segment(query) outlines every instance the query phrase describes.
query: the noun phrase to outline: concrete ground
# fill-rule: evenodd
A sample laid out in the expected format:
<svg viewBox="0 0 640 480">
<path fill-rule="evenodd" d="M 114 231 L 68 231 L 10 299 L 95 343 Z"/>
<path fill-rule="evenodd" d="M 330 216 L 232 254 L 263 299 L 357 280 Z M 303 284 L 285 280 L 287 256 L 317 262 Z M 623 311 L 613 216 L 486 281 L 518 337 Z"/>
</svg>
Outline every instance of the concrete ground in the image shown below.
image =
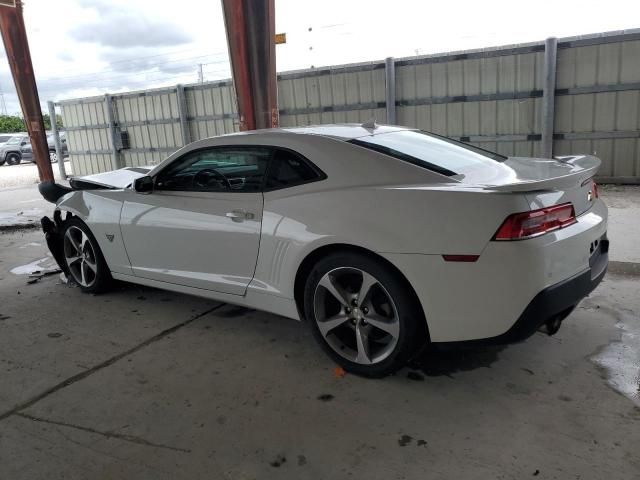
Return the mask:
<svg viewBox="0 0 640 480">
<path fill-rule="evenodd" d="M 50 264 L 42 234 L 34 229 L 0 228 L 0 479 L 146 479 L 369 478 L 373 479 L 478 478 L 636 479 L 640 477 L 640 317 L 640 279 L 634 266 L 640 237 L 626 245 L 618 232 L 635 232 L 623 221 L 611 230 L 612 254 L 619 255 L 601 286 L 567 319 L 556 337 L 537 334 L 525 343 L 502 348 L 480 348 L 431 352 L 395 375 L 382 380 L 367 380 L 352 375 L 336 376 L 332 362 L 321 352 L 302 324 L 276 316 L 158 290 L 120 283 L 111 294 L 85 295 L 53 274 L 30 285 L 17 267 L 39 262 L 40 267 Z M 603 195 L 622 198 L 612 212 L 640 206 L 640 190 L 626 187 L 630 193 L 607 186 Z"/>
<path fill-rule="evenodd" d="M 18 225 L 39 224 L 40 218 L 51 210 L 51 205 L 40 196 L 37 189 L 37 184 L 39 180 L 37 168 L 35 164 L 25 161 L 20 164 L 12 166 L 6 165 L 0 166 L 0 229 L 4 226 Z M 60 179 L 58 164 L 52 164 L 53 170 L 56 181 L 63 183 Z M 67 160 L 65 164 L 66 174 L 72 174 L 71 162 Z"/>
</svg>

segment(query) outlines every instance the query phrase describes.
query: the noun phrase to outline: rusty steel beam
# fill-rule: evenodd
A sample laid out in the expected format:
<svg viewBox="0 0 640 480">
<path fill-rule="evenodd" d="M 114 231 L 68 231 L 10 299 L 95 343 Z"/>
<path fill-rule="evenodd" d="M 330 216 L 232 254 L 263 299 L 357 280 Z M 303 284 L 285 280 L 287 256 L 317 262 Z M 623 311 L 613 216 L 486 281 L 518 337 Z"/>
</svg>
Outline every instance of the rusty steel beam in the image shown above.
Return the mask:
<svg viewBox="0 0 640 480">
<path fill-rule="evenodd" d="M 239 113 L 241 130 L 248 130 L 277 127 L 279 123 L 279 116 L 277 104 L 277 85 L 275 55 L 275 9 L 274 0 L 222 0 L 230 57 Z"/>
<path fill-rule="evenodd" d="M 15 6 L 0 6 L 0 29 L 12 75 L 18 95 L 23 115 L 31 141 L 33 152 L 41 182 L 53 183 L 54 178 L 50 160 L 46 135 L 27 37 L 23 15 L 22 2 L 18 0 Z"/>
</svg>

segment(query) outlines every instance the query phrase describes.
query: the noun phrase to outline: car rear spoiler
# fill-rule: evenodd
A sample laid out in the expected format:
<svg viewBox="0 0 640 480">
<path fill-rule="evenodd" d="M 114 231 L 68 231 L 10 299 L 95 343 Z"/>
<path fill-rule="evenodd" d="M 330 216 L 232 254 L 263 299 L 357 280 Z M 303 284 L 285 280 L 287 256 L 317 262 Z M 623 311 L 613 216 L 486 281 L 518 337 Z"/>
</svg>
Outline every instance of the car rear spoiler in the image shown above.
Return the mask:
<svg viewBox="0 0 640 480">
<path fill-rule="evenodd" d="M 576 155 L 572 156 L 567 156 L 557 157 L 554 159 L 573 167 L 569 173 L 564 175 L 520 182 L 509 183 L 501 185 L 485 186 L 484 189 L 501 192 L 527 192 L 545 190 L 555 190 L 574 186 L 582 183 L 590 178 L 594 177 L 601 165 L 601 160 L 595 156 L 587 155 Z"/>
</svg>

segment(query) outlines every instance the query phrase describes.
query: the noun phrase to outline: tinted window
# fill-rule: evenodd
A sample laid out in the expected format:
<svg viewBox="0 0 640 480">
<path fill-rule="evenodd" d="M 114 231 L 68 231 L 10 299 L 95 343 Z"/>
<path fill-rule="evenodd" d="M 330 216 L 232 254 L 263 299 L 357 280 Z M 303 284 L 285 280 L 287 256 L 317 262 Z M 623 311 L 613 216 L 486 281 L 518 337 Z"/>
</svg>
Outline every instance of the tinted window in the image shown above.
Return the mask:
<svg viewBox="0 0 640 480">
<path fill-rule="evenodd" d="M 11 136 L 6 136 L 0 135 L 0 142 L 5 142 L 11 138 Z"/>
<path fill-rule="evenodd" d="M 23 139 L 26 139 L 26 137 L 13 137 L 6 143 L 9 144 L 20 144 Z"/>
<path fill-rule="evenodd" d="M 497 161 L 502 161 L 507 157 L 446 138 L 419 131 L 398 131 L 389 133 L 375 135 L 351 140 L 352 143 L 401 159 L 449 176 L 461 173 L 487 163 L 493 163 Z"/>
<path fill-rule="evenodd" d="M 159 174 L 156 181 L 156 188 L 167 190 L 190 191 L 261 191 L 265 172 L 270 156 L 270 150 L 262 148 L 239 148 L 225 147 L 200 150 L 189 153 L 175 161 Z"/>
<path fill-rule="evenodd" d="M 266 189 L 283 188 L 288 187 L 311 181 L 320 178 L 319 174 L 315 169 L 299 156 L 292 152 L 284 150 L 276 150 L 272 159 L 267 178 L 266 185 Z"/>
</svg>

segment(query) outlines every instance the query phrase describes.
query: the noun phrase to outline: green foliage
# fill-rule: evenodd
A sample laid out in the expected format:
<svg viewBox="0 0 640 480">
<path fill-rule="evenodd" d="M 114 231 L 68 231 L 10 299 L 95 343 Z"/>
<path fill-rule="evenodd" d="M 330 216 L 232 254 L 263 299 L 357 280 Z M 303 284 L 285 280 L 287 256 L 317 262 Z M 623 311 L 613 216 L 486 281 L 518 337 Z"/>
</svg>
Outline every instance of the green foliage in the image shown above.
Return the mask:
<svg viewBox="0 0 640 480">
<path fill-rule="evenodd" d="M 46 131 L 51 129 L 51 122 L 50 118 L 48 114 L 43 114 L 43 118 Z M 57 114 L 56 115 L 56 123 L 58 128 L 62 128 L 63 127 L 63 123 L 61 115 Z"/>
<path fill-rule="evenodd" d="M 22 132 L 26 131 L 26 127 L 22 118 L 17 116 L 0 115 L 0 133 L 13 133 Z"/>
<path fill-rule="evenodd" d="M 26 127 L 23 119 L 18 116 L 0 115 L 0 133 L 9 133 L 26 132 Z M 48 114 L 43 114 L 43 119 L 46 131 L 51 129 L 51 120 Z M 62 128 L 63 126 L 62 116 L 56 113 L 56 121 L 58 128 Z"/>
</svg>

